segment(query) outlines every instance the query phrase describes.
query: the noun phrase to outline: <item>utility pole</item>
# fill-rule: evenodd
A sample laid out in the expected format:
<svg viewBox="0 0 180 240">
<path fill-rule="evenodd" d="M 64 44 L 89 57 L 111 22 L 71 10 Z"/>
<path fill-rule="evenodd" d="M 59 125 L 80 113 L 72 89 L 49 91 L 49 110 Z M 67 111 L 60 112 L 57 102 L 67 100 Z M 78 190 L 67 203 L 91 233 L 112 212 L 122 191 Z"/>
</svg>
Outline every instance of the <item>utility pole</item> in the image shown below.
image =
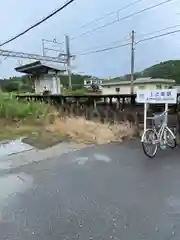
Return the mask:
<svg viewBox="0 0 180 240">
<path fill-rule="evenodd" d="M 134 54 L 135 46 L 134 48 L 135 42 L 135 33 L 133 29 L 131 36 L 131 94 L 135 93 L 134 92 Z"/>
<path fill-rule="evenodd" d="M 45 42 L 43 38 L 42 40 L 42 51 L 44 57 L 45 55 Z"/>
<path fill-rule="evenodd" d="M 66 35 L 65 37 L 66 51 L 67 59 L 66 57 L 67 61 L 67 68 L 69 79 L 69 88 L 72 89 L 72 85 L 71 72 L 71 60 L 70 49 L 69 36 Z"/>
</svg>

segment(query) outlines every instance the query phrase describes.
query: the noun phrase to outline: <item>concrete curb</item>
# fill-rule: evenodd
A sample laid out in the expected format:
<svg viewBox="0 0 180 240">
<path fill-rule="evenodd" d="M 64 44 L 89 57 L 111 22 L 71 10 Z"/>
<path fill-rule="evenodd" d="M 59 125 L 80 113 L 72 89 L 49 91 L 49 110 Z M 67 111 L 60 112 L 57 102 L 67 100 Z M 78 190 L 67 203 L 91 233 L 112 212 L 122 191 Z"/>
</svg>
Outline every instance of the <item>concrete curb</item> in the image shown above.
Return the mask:
<svg viewBox="0 0 180 240">
<path fill-rule="evenodd" d="M 15 168 L 26 165 L 32 163 L 37 163 L 37 162 L 60 156 L 65 153 L 66 153 L 79 150 L 87 146 L 83 144 L 69 143 L 61 143 L 59 144 L 54 146 L 50 148 L 43 150 L 34 149 L 27 151 L 26 151 L 19 153 L 14 154 L 4 157 L 3 162 L 6 163 L 7 163 L 7 168 L 10 169 Z"/>
</svg>

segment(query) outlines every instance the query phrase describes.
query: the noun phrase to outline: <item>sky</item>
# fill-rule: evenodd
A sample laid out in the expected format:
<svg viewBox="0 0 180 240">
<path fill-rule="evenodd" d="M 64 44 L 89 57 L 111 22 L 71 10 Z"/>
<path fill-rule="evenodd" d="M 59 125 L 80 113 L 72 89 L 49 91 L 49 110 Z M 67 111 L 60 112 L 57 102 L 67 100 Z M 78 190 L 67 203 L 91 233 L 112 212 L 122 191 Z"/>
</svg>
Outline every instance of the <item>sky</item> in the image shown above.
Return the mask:
<svg viewBox="0 0 180 240">
<path fill-rule="evenodd" d="M 88 74 L 104 78 L 109 78 L 126 74 L 130 72 L 130 46 L 123 47 L 100 53 L 85 55 L 81 54 L 104 48 L 109 47 L 128 42 L 132 30 L 135 30 L 135 40 L 143 39 L 143 34 L 147 34 L 154 31 L 175 25 L 180 24 L 180 2 L 175 0 L 153 9 L 111 25 L 107 27 L 83 36 L 78 36 L 86 32 L 101 26 L 117 19 L 117 12 L 101 20 L 80 28 L 83 25 L 97 18 L 121 8 L 130 3 L 136 0 L 76 0 L 62 11 L 47 21 L 18 39 L 2 47 L 2 49 L 32 53 L 42 54 L 42 38 L 51 40 L 55 38 L 61 43 L 64 39 L 64 35 L 67 34 L 71 37 L 76 37 L 70 41 L 71 53 L 76 55 L 76 59 L 72 61 L 72 68 L 74 72 L 82 74 Z M 1 0 L 0 16 L 1 28 L 0 43 L 10 38 L 24 30 L 62 5 L 64 0 L 53 0 L 49 1 L 39 0 L 38 1 L 32 0 Z M 165 60 L 176 59 L 180 59 L 180 33 L 172 35 L 138 44 L 135 48 L 135 71 L 140 71 L 147 67 Z M 9 58 L 0 57 L 0 78 L 7 78 L 12 76 L 19 75 L 13 69 L 19 65 L 29 62 L 28 60 Z M 164 0 L 144 0 L 124 10 L 119 12 L 120 18 L 161 2 Z M 49 43 L 45 47 L 52 48 L 60 48 L 63 52 L 65 49 L 64 42 L 60 45 L 53 45 Z M 55 56 L 53 52 L 47 50 L 46 54 L 50 56 Z M 173 29 L 166 31 L 176 30 L 180 29 L 180 26 Z"/>
</svg>

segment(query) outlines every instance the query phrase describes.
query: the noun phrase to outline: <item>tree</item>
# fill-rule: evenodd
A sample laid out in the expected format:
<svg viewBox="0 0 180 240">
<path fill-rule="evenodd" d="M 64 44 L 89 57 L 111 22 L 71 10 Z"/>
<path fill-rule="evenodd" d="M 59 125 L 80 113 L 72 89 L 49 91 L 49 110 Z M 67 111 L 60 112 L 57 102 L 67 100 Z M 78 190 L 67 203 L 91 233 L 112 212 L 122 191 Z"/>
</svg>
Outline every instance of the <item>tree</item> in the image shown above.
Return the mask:
<svg viewBox="0 0 180 240">
<path fill-rule="evenodd" d="M 25 75 L 21 77 L 11 77 L 8 79 L 0 80 L 0 87 L 2 91 L 7 92 L 32 92 L 33 90 L 33 84 L 31 82 L 29 77 Z"/>
<path fill-rule="evenodd" d="M 74 90 L 83 88 L 84 84 L 84 80 L 88 78 L 90 78 L 93 76 L 86 75 L 72 74 L 72 86 Z M 61 83 L 63 86 L 68 88 L 69 81 L 68 76 L 65 76 L 61 75 L 60 80 L 61 78 Z"/>
<path fill-rule="evenodd" d="M 172 79 L 176 81 L 176 83 L 180 83 L 180 60 L 169 60 L 171 61 L 162 62 L 159 64 L 153 66 L 144 70 L 143 72 L 143 76 L 146 77 L 159 78 Z"/>
</svg>

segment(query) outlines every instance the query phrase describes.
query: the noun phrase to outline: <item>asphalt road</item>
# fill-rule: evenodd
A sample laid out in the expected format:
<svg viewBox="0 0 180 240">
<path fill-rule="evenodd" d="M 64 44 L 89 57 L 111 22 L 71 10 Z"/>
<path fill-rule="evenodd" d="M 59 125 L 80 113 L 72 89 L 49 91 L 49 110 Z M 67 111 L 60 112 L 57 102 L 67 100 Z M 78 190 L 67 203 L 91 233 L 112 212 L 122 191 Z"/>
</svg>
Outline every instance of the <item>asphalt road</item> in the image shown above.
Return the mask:
<svg viewBox="0 0 180 240">
<path fill-rule="evenodd" d="M 122 145 L 116 144 L 92 147 L 62 155 L 60 158 L 51 159 L 37 163 L 27 165 L 16 169 L 10 172 L 5 172 L 1 168 L 0 182 L 1 186 L 0 195 L 0 240 L 87 240 L 91 239 L 96 240 L 116 240 L 121 239 L 126 240 L 139 240 L 143 239 L 154 240 L 161 240 L 180 239 L 180 149 L 173 150 L 168 150 L 158 154 L 156 158 L 152 160 L 146 158 L 143 154 L 139 145 L 133 142 Z"/>
</svg>

